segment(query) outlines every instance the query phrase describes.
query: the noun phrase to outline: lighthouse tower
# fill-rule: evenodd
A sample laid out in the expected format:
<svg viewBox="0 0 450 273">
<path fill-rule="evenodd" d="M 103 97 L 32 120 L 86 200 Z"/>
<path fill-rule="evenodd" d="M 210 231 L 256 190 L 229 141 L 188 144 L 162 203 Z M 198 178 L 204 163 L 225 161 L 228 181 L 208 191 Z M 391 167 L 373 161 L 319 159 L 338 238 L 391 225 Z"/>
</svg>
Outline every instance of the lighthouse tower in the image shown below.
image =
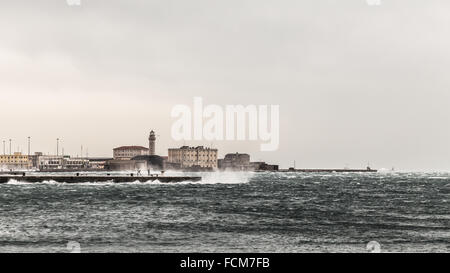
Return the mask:
<svg viewBox="0 0 450 273">
<path fill-rule="evenodd" d="M 155 155 L 155 151 L 156 137 L 155 132 L 153 130 L 150 132 L 149 139 L 149 155 Z"/>
</svg>

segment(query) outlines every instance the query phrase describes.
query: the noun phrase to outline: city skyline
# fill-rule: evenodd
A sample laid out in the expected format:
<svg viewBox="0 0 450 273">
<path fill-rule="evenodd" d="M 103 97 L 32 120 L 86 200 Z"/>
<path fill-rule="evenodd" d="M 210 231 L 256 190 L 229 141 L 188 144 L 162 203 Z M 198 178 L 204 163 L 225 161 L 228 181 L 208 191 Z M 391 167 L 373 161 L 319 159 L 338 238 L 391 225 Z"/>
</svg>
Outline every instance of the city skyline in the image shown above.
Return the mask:
<svg viewBox="0 0 450 273">
<path fill-rule="evenodd" d="M 450 0 L 319 0 L 113 0 L 13 0 L 0 3 L 0 228 L 0 253 L 137 253 L 154 270 L 189 272 L 276 271 L 286 266 L 297 271 L 304 267 L 305 253 L 449 253 L 450 219 L 450 81 L 448 69 L 450 65 Z M 116 259 L 111 264 L 127 264 Z"/>
<path fill-rule="evenodd" d="M 0 28 L 3 38 L 0 44 L 0 95 L 5 102 L 0 109 L 2 120 L 0 139 L 14 139 L 13 151 L 18 147 L 27 152 L 27 136 L 33 136 L 33 148 L 52 153 L 56 153 L 55 140 L 60 137 L 66 153 L 77 154 L 81 145 L 88 147 L 91 155 L 108 155 L 114 145 L 147 143 L 142 138 L 149 126 L 155 128 L 161 136 L 159 147 L 178 147 L 184 143 L 172 140 L 170 130 L 174 120 L 170 114 L 174 106 L 180 104 L 191 105 L 195 96 L 203 97 L 206 104 L 229 105 L 280 105 L 280 144 L 276 152 L 259 151 L 260 141 L 214 141 L 213 145 L 221 151 L 242 151 L 266 161 L 277 162 L 286 169 L 294 163 L 305 168 L 324 167 L 360 167 L 370 163 L 378 168 L 409 170 L 450 170 L 450 129 L 446 125 L 450 120 L 447 68 L 450 64 L 447 52 L 450 45 L 446 27 L 450 24 L 446 11 L 450 4 L 444 1 L 382 1 L 382 5 L 368 5 L 368 1 L 339 2 L 328 0 L 318 2 L 304 1 L 225 1 L 218 3 L 203 1 L 168 3 L 164 1 L 83 1 L 80 6 L 70 6 L 64 1 L 43 0 L 37 6 L 19 0 L 2 3 L 0 16 L 5 22 Z M 201 141 L 189 145 L 211 145 Z"/>
<path fill-rule="evenodd" d="M 147 170 L 150 177 L 150 170 L 160 170 L 163 174 L 165 170 L 200 171 L 215 171 L 219 170 L 238 171 L 279 171 L 279 164 L 269 164 L 264 161 L 250 161 L 251 155 L 237 152 L 226 152 L 226 156 L 222 158 L 219 157 L 218 149 L 210 147 L 200 146 L 193 147 L 184 145 L 178 148 L 167 148 L 167 154 L 156 154 L 157 133 L 152 129 L 148 135 L 148 146 L 130 145 L 115 147 L 112 150 L 112 156 L 93 156 L 89 157 L 88 148 L 83 146 L 80 149 L 80 154 L 75 155 L 66 153 L 61 145 L 62 138 L 56 138 L 56 154 L 47 153 L 40 151 L 35 153 L 31 149 L 31 137 L 27 137 L 27 155 L 23 154 L 18 147 L 18 152 L 12 151 L 12 139 L 9 139 L 9 151 L 6 150 L 6 141 L 3 141 L 3 154 L 0 154 L 0 170 L 8 170 L 12 173 L 25 170 L 69 172 L 72 171 L 102 172 L 109 171 L 137 171 L 138 176 L 143 170 Z"/>
<path fill-rule="evenodd" d="M 2 154 L 8 155 L 12 155 L 15 153 L 20 153 L 23 155 L 33 155 L 36 153 L 43 153 L 44 155 L 61 156 L 74 156 L 89 157 L 89 147 L 81 145 L 80 148 L 79 153 L 74 153 L 66 152 L 64 147 L 62 144 L 63 138 L 56 138 L 54 144 L 54 152 L 45 151 L 41 149 L 37 148 L 34 151 L 32 148 L 33 146 L 31 137 L 27 137 L 27 151 L 23 150 L 20 145 L 10 151 L 9 144 L 10 140 L 14 144 L 14 139 L 8 139 L 8 141 L 4 140 L 3 139 L 4 145 L 2 150 Z M 193 146 L 191 147 L 201 146 L 209 148 L 214 148 L 211 143 L 208 145 L 189 145 L 185 142 L 183 142 L 182 145 L 176 146 L 171 147 L 159 148 L 157 144 L 153 143 L 153 147 L 158 151 L 161 151 L 161 153 L 152 153 L 162 156 L 168 156 L 168 150 L 184 146 Z M 91 154 L 91 157 L 108 157 L 113 155 L 113 150 L 125 146 L 137 146 L 145 148 L 150 152 L 149 145 L 145 145 L 141 143 L 136 143 L 132 144 L 128 143 L 129 144 L 119 144 L 111 147 L 111 151 L 109 155 L 101 154 Z M 223 151 L 223 156 L 230 153 L 241 152 L 243 151 Z M 190 141 L 193 143 L 199 143 L 199 141 Z M 155 132 L 152 129 L 151 132 Z M 158 138 L 157 141 L 161 141 Z M 14 145 L 10 146 L 14 148 Z"/>
</svg>

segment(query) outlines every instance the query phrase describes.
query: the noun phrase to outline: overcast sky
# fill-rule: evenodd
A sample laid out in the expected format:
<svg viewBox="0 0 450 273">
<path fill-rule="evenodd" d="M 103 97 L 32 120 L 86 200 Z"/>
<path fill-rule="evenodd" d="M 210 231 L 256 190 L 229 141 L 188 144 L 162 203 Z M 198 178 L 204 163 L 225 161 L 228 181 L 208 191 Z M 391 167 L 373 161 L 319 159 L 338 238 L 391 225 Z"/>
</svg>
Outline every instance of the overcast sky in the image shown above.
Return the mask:
<svg viewBox="0 0 450 273">
<path fill-rule="evenodd" d="M 369 6 L 366 0 L 289 0 L 277 1 L 255 0 L 177 0 L 83 0 L 80 7 L 66 5 L 66 0 L 14 1 L 0 0 L 0 140 L 13 139 L 13 147 L 26 153 L 26 137 L 32 135 L 32 150 L 55 154 L 57 137 L 61 138 L 66 153 L 77 155 L 82 144 L 89 149 L 89 156 L 111 156 L 113 147 L 124 145 L 146 145 L 150 128 L 158 133 L 157 153 L 165 156 L 167 148 L 183 145 L 171 139 L 170 129 L 174 120 L 169 115 L 175 104 L 192 104 L 194 96 L 202 96 L 205 104 L 233 104 L 280 105 L 281 126 L 279 150 L 274 152 L 259 152 L 260 142 L 214 142 L 220 154 L 237 151 L 250 153 L 253 160 L 263 160 L 289 167 L 295 159 L 298 167 L 365 167 L 368 161 L 373 167 L 412 170 L 450 170 L 450 2 L 446 0 L 382 0 L 381 6 Z"/>
</svg>

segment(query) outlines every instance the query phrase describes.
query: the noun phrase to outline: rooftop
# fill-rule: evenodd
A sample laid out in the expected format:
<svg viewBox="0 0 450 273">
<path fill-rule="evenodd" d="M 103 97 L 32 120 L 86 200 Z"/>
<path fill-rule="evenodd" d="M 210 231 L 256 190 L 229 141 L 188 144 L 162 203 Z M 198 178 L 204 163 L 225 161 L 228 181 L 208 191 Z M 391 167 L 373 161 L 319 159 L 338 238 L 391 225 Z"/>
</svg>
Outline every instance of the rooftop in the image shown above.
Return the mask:
<svg viewBox="0 0 450 273">
<path fill-rule="evenodd" d="M 115 148 L 112 150 L 143 150 L 148 151 L 148 148 L 140 146 L 122 146 L 120 147 Z"/>
<path fill-rule="evenodd" d="M 217 149 L 206 147 L 206 148 L 203 146 L 192 147 L 188 146 L 183 146 L 179 148 L 171 148 L 168 150 L 208 150 L 217 151 Z"/>
</svg>

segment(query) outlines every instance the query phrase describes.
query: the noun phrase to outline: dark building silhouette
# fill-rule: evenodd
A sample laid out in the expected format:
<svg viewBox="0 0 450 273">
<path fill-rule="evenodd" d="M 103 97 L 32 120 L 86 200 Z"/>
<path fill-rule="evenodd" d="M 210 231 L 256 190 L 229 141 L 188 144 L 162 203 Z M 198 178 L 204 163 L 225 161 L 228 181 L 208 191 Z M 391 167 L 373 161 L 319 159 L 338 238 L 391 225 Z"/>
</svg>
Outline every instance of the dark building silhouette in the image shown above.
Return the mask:
<svg viewBox="0 0 450 273">
<path fill-rule="evenodd" d="M 222 159 L 218 160 L 218 165 L 220 170 L 241 171 L 278 171 L 278 165 L 271 165 L 264 162 L 251 162 L 249 154 L 234 153 L 232 154 L 228 154 Z"/>
<path fill-rule="evenodd" d="M 151 169 L 152 170 L 163 170 L 164 168 L 164 158 L 160 156 L 156 155 L 140 155 L 142 156 L 137 156 L 132 158 L 132 160 L 137 161 L 146 161 L 147 163 L 147 167 Z"/>
</svg>

